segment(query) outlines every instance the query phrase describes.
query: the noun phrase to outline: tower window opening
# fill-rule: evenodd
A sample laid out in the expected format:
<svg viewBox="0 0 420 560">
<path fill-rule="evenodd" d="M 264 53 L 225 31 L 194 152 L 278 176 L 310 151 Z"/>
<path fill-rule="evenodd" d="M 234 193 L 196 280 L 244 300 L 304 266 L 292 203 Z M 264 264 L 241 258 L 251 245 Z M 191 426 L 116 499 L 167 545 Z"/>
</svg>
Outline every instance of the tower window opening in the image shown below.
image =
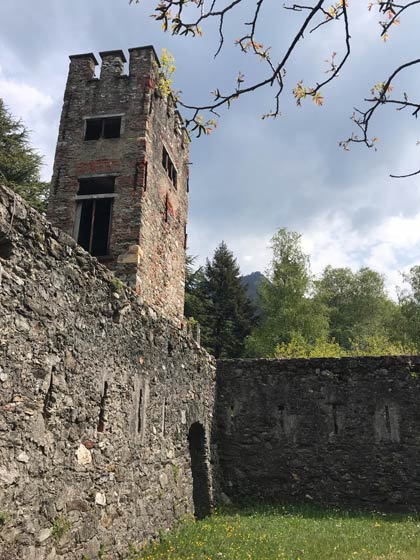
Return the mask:
<svg viewBox="0 0 420 560">
<path fill-rule="evenodd" d="M 96 140 L 102 138 L 119 138 L 121 133 L 121 116 L 115 116 L 117 117 L 112 117 L 94 118 L 86 119 L 85 136 L 85 140 Z"/>
<path fill-rule="evenodd" d="M 102 134 L 103 119 L 88 119 L 86 122 L 85 136 L 85 140 L 96 140 L 100 138 Z"/>
<path fill-rule="evenodd" d="M 166 146 L 163 146 L 162 155 L 162 164 L 164 168 L 174 187 L 177 188 L 177 172 L 173 163 L 165 147 Z"/>
<path fill-rule="evenodd" d="M 92 177 L 83 179 L 79 179 L 79 189 L 77 195 L 88 195 L 105 194 L 114 193 L 115 187 L 115 176 L 99 176 L 97 177 Z"/>
<path fill-rule="evenodd" d="M 11 239 L 6 236 L 7 235 L 0 232 L 0 258 L 7 260 L 11 258 L 13 246 L 12 245 Z M 0 278 L 1 280 L 1 276 L 0 274 Z"/>
<path fill-rule="evenodd" d="M 109 241 L 111 226 L 112 208 L 115 177 L 95 177 L 93 178 L 83 179 L 79 180 L 79 189 L 77 198 L 77 202 L 75 232 L 75 237 L 80 245 L 86 250 L 94 256 L 105 256 L 109 254 Z"/>
</svg>

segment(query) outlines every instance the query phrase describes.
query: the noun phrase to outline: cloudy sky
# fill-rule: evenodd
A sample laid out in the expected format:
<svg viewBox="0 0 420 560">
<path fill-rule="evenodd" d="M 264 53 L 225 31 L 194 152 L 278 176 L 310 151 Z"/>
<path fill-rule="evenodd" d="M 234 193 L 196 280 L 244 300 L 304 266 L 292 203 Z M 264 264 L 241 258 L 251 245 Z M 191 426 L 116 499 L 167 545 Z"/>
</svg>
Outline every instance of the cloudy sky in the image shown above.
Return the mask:
<svg viewBox="0 0 420 560">
<path fill-rule="evenodd" d="M 261 120 L 261 115 L 273 108 L 273 91 L 269 89 L 236 101 L 229 111 L 223 111 L 216 132 L 209 137 L 193 141 L 191 151 L 192 159 L 189 225 L 189 250 L 202 263 L 223 239 L 233 251 L 244 273 L 265 269 L 270 258 L 269 239 L 280 226 L 302 233 L 305 250 L 310 253 L 313 272 L 319 274 L 326 265 L 358 267 L 369 266 L 385 274 L 390 292 L 400 280 L 400 272 L 420 263 L 420 176 L 403 180 L 390 179 L 388 174 L 415 171 L 420 165 L 418 123 L 407 113 L 383 109 L 372 124 L 372 135 L 379 137 L 377 152 L 356 145 L 347 153 L 338 148 L 338 141 L 348 137 L 353 130 L 350 118 L 354 106 L 363 107 L 363 99 L 374 84 L 383 81 L 396 66 L 416 57 L 420 11 L 413 10 L 392 32 L 389 41 L 384 44 L 379 37 L 378 15 L 367 10 L 366 1 L 350 2 L 352 56 L 339 78 L 324 90 L 325 105 L 317 108 L 310 100 L 301 108 L 296 107 L 291 91 L 300 78 L 310 85 L 324 78 L 325 60 L 334 51 L 342 54 L 344 46 L 339 23 L 325 26 L 318 32 L 306 37 L 288 66 L 280 117 L 275 120 Z M 213 55 L 218 45 L 214 24 L 203 28 L 203 37 L 195 39 L 173 38 L 162 33 L 160 25 L 150 18 L 154 4 L 149 0 L 129 7 L 128 0 L 22 0 L 0 3 L 0 94 L 13 114 L 23 120 L 32 131 L 32 142 L 45 157 L 44 178 L 50 178 L 69 54 L 123 48 L 153 44 L 159 53 L 164 46 L 174 54 L 177 66 L 174 88 L 181 90 L 185 103 L 206 103 L 215 87 L 227 92 L 234 83 L 238 70 L 243 71 L 247 80 L 264 76 L 264 67 L 234 46 L 234 39 L 244 33 L 240 22 L 250 20 L 246 10 L 256 2 L 248 0 L 238 15 L 227 19 L 226 47 L 215 61 Z M 257 40 L 271 46 L 273 60 L 281 59 L 303 15 L 282 10 L 279 0 L 267 0 Z M 420 86 L 420 68 L 406 73 L 395 88 L 414 93 Z"/>
</svg>

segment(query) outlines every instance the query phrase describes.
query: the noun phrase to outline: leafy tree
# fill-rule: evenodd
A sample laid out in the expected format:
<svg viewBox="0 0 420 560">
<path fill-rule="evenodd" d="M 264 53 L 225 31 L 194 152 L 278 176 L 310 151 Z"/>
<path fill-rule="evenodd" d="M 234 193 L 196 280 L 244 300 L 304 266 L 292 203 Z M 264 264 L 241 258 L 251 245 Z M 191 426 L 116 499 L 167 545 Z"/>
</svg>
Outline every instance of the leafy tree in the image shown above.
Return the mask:
<svg viewBox="0 0 420 560">
<path fill-rule="evenodd" d="M 246 294 L 246 288 L 241 285 L 239 268 L 233 255 L 223 241 L 216 249 L 212 261 L 207 260 L 204 270 L 199 269 L 195 272 L 192 271 L 191 264 L 187 276 L 186 316 L 193 317 L 200 322 L 202 345 L 217 358 L 230 358 L 239 357 L 243 354 L 244 340 L 251 330 L 254 310 Z"/>
<path fill-rule="evenodd" d="M 310 298 L 310 292 L 312 288 L 312 280 L 309 267 L 309 257 L 302 252 L 300 240 L 300 234 L 281 228 L 271 240 L 271 246 L 273 253 L 272 260 L 269 268 L 266 272 L 267 281 L 263 282 L 261 286 L 261 300 L 263 315 L 261 323 L 252 333 L 247 342 L 247 354 L 251 356 L 269 357 L 274 356 L 279 345 L 288 344 L 294 338 L 301 338 L 307 341 L 313 342 L 318 339 L 325 339 L 328 333 L 328 322 L 326 310 L 323 304 Z"/>
<path fill-rule="evenodd" d="M 40 181 L 40 169 L 42 162 L 42 158 L 30 145 L 28 131 L 20 121 L 14 119 L 6 108 L 2 99 L 0 99 L 0 182 L 11 188 L 21 196 L 32 206 L 40 212 L 45 212 L 49 189 L 48 183 Z"/>
<path fill-rule="evenodd" d="M 200 134 L 209 132 L 215 124 L 212 119 L 205 122 L 202 113 L 218 116 L 218 111 L 224 107 L 230 107 L 239 96 L 247 95 L 260 89 L 272 89 L 274 98 L 274 106 L 263 117 L 277 117 L 280 113 L 280 102 L 285 91 L 292 91 L 298 105 L 309 98 L 318 106 L 324 105 L 324 90 L 337 78 L 351 57 L 352 49 L 351 26 L 362 16 L 361 10 L 377 12 L 379 20 L 379 37 L 386 43 L 392 30 L 406 17 L 419 7 L 419 0 L 373 0 L 367 3 L 353 2 L 349 11 L 348 0 L 314 0 L 304 3 L 289 2 L 273 4 L 265 0 L 256 0 L 250 3 L 243 0 L 206 2 L 202 0 L 191 2 L 176 0 L 157 0 L 153 17 L 162 24 L 163 30 L 174 35 L 187 36 L 201 36 L 207 25 L 210 33 L 217 29 L 218 41 L 215 57 L 227 48 L 231 34 L 235 39 L 235 46 L 244 54 L 250 54 L 262 63 L 263 69 L 255 72 L 255 79 L 238 72 L 234 87 L 227 91 L 215 88 L 209 101 L 201 105 L 181 103 L 190 113 L 187 123 Z M 413 116 L 417 117 L 420 110 L 420 101 L 401 88 L 394 94 L 393 87 L 406 71 L 420 63 L 420 58 L 401 62 L 379 83 L 366 85 L 371 94 L 364 101 L 367 107 L 355 110 L 352 117 L 356 131 L 341 143 L 346 150 L 351 142 L 362 143 L 370 148 L 375 147 L 377 138 L 369 134 L 374 116 L 387 105 L 399 109 L 408 108 Z M 313 35 L 322 33 L 322 43 L 335 45 L 331 50 L 320 57 L 320 65 L 315 68 L 307 67 L 308 74 L 315 77 L 310 85 L 303 82 L 288 84 L 290 66 L 296 53 Z M 276 53 L 270 44 L 270 38 L 263 33 L 264 23 L 266 17 L 278 24 L 277 36 L 281 34 L 281 28 L 287 25 L 286 39 Z M 229 20 L 228 34 L 225 38 L 225 24 Z M 388 48 L 385 56 L 392 60 Z M 129 0 L 130 5 L 141 0 Z M 406 175 L 420 174 L 419 170 Z"/>
<path fill-rule="evenodd" d="M 315 282 L 315 299 L 327 307 L 329 312 L 329 331 L 330 337 L 337 341 L 343 348 L 348 349 L 352 348 L 352 342 L 358 340 L 359 346 L 363 344 L 363 340 L 372 334 L 381 335 L 387 334 L 391 328 L 393 318 L 397 312 L 397 305 L 389 299 L 385 291 L 383 275 L 368 268 L 362 268 L 354 274 L 349 268 L 333 268 L 329 265 L 324 271 L 321 279 Z"/>
<path fill-rule="evenodd" d="M 401 331 L 405 334 L 408 340 L 415 345 L 418 352 L 420 349 L 420 264 L 411 268 L 409 272 L 403 275 L 404 281 L 408 285 L 408 289 L 400 290 L 399 295 L 399 301 L 401 312 L 403 319 L 399 326 Z"/>
<path fill-rule="evenodd" d="M 299 335 L 294 335 L 289 343 L 284 343 L 280 344 L 276 347 L 275 354 L 276 358 L 306 358 L 329 357 L 373 356 L 402 355 L 409 355 L 417 353 L 416 346 L 412 343 L 394 342 L 385 335 L 374 334 L 360 339 L 353 340 L 349 349 L 345 349 L 333 340 L 318 339 L 312 344 Z"/>
<path fill-rule="evenodd" d="M 275 358 L 304 358 L 327 357 L 341 357 L 345 355 L 345 351 L 341 348 L 339 344 L 334 341 L 329 341 L 324 338 L 320 339 L 316 339 L 313 343 L 308 342 L 302 335 L 294 334 L 289 342 L 278 344 L 275 349 Z"/>
<path fill-rule="evenodd" d="M 397 341 L 392 341 L 387 335 L 373 334 L 374 335 L 367 336 L 362 340 L 355 339 L 349 351 L 344 355 L 357 356 L 374 356 L 397 355 L 411 355 L 417 353 L 416 345 L 411 342 Z"/>
</svg>

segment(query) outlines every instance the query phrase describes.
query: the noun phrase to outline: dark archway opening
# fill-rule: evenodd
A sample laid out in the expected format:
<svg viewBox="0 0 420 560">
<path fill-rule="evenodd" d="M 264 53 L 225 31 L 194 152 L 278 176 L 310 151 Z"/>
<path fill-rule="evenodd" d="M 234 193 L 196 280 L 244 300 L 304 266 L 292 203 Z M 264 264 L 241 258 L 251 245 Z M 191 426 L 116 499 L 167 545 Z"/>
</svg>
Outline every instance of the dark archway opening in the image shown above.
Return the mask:
<svg viewBox="0 0 420 560">
<path fill-rule="evenodd" d="M 0 232 L 0 257 L 7 260 L 11 258 L 12 254 L 12 243 L 10 239 L 4 234 Z"/>
<path fill-rule="evenodd" d="M 211 505 L 209 483 L 208 469 L 206 459 L 206 441 L 204 427 L 198 422 L 191 425 L 188 436 L 189 447 L 191 462 L 191 466 L 193 482 L 193 491 L 194 513 L 197 519 L 202 519 L 211 513 Z"/>
</svg>

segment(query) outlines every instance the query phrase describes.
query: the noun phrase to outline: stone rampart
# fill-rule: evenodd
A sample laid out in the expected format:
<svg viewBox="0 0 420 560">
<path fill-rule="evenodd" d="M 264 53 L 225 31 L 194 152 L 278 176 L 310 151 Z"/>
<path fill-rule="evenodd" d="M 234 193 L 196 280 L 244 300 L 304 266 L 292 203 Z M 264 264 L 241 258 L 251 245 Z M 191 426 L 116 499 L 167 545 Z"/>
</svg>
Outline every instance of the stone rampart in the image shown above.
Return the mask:
<svg viewBox="0 0 420 560">
<path fill-rule="evenodd" d="M 220 464 L 222 492 L 232 500 L 253 499 L 285 501 L 311 501 L 323 504 L 349 505 L 359 508 L 416 509 L 420 503 L 420 357 L 410 357 L 218 361 L 217 423 L 216 434 Z"/>
<path fill-rule="evenodd" d="M 0 560 L 32 560 L 120 558 L 131 543 L 137 544 L 187 513 L 206 514 L 212 498 L 209 440 L 214 400 L 215 362 L 196 343 L 173 323 L 160 317 L 152 308 L 140 305 L 135 294 L 65 234 L 54 228 L 8 189 L 0 187 Z"/>
</svg>

